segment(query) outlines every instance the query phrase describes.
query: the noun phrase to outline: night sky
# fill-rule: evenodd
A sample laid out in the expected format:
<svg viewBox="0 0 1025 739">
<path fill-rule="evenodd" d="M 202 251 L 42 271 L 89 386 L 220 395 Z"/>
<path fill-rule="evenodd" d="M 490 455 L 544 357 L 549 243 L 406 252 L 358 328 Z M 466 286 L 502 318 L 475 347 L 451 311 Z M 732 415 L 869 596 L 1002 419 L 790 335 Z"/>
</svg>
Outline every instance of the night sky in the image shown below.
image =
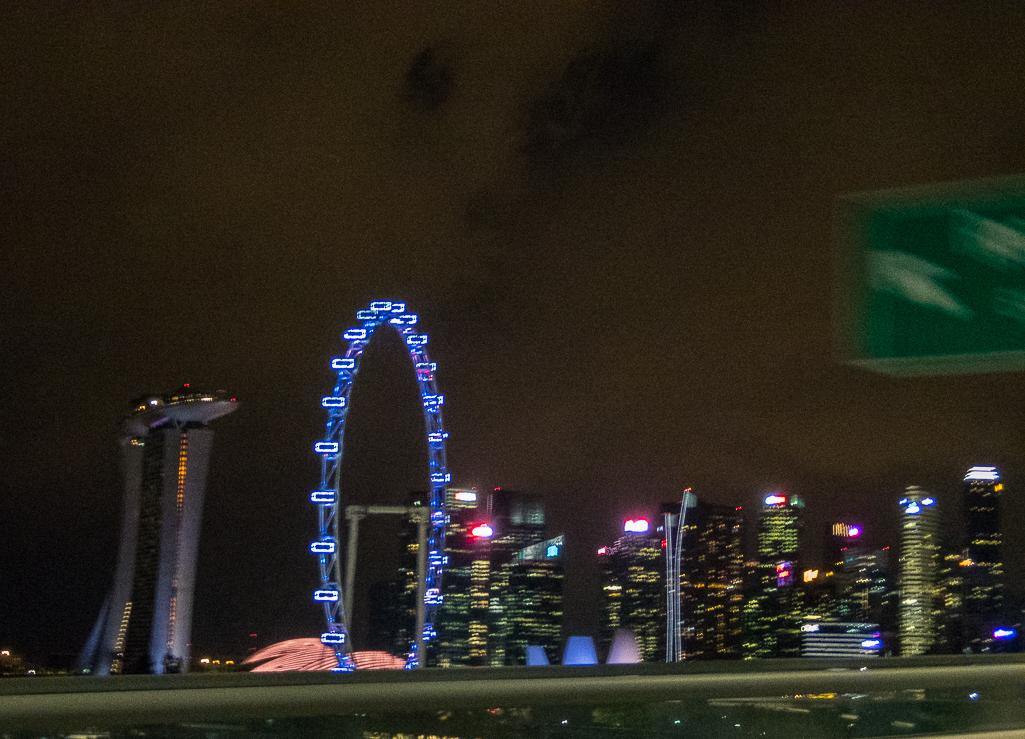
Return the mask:
<svg viewBox="0 0 1025 739">
<path fill-rule="evenodd" d="M 569 550 L 567 632 L 586 633 L 597 625 L 594 548 L 614 537 L 622 515 L 651 511 L 689 486 L 704 499 L 753 509 L 767 490 L 783 487 L 806 498 L 813 559 L 830 518 L 859 519 L 875 546 L 896 545 L 896 500 L 905 484 L 924 485 L 952 515 L 966 467 L 995 464 L 1005 473 L 1009 572 L 1025 572 L 1018 498 L 1025 487 L 1025 379 L 1018 373 L 898 380 L 840 364 L 833 349 L 834 207 L 843 193 L 1025 172 L 1025 5 L 1015 2 L 586 2 L 490 4 L 470 1 L 293 9 L 258 3 L 126 3 L 104 10 L 65 3 L 4 4 L 0 18 L 0 643 L 30 657 L 80 649 L 113 576 L 121 503 L 116 437 L 132 397 L 191 384 L 237 395 L 241 409 L 217 423 L 200 550 L 193 649 L 238 650 L 253 631 L 262 643 L 319 633 L 322 617 L 310 599 L 317 569 L 307 547 L 317 524 L 307 494 L 320 480 L 312 445 L 324 429 L 319 400 L 334 384 L 327 362 L 344 348 L 339 335 L 371 299 L 404 300 L 419 316 L 439 372 L 454 484 L 535 492 L 546 499 L 552 534 L 566 532 Z M 426 480 L 426 459 L 416 387 L 397 339 L 369 351 L 350 417 L 345 478 L 354 502 L 397 503 Z M 384 525 L 366 536 L 367 572 L 384 572 L 394 557 Z"/>
</svg>

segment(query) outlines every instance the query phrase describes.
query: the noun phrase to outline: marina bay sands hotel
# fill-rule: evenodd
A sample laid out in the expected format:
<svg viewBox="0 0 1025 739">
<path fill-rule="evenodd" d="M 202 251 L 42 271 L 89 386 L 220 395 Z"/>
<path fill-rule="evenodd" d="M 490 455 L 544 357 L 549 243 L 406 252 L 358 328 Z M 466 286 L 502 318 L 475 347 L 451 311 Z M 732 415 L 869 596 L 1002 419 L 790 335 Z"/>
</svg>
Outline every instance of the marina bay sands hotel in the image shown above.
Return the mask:
<svg viewBox="0 0 1025 739">
<path fill-rule="evenodd" d="M 215 394 L 195 392 L 186 385 L 173 394 L 140 397 L 125 422 L 120 440 L 124 483 L 124 510 L 114 583 L 81 656 L 79 669 L 98 675 L 187 671 L 195 576 L 202 509 L 213 436 L 210 422 L 237 409 L 236 401 Z"/>
</svg>

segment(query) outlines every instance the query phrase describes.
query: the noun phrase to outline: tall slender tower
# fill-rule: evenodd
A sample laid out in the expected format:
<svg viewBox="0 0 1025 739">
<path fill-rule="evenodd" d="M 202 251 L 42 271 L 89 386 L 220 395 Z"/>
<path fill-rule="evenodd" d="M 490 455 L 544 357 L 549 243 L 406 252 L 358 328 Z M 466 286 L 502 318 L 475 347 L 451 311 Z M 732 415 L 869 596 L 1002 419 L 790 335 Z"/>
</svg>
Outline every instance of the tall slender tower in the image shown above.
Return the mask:
<svg viewBox="0 0 1025 739">
<path fill-rule="evenodd" d="M 754 591 L 745 604 L 745 633 L 742 655 L 746 658 L 787 657 L 800 657 L 801 646 L 802 591 L 797 585 L 796 575 L 801 571 L 801 536 L 803 525 L 803 501 L 799 496 L 780 493 L 769 494 L 764 498 L 758 522 L 758 580 Z"/>
<path fill-rule="evenodd" d="M 209 422 L 238 408 L 234 398 L 194 391 L 187 384 L 175 393 L 140 397 L 125 422 L 121 440 L 124 481 L 124 512 L 115 581 L 81 659 L 81 668 L 95 674 L 184 672 L 188 669 L 193 596 L 201 516 L 213 436 Z"/>
<path fill-rule="evenodd" d="M 899 502 L 902 532 L 901 537 L 902 546 L 900 560 L 899 632 L 901 656 L 924 655 L 932 646 L 936 637 L 935 604 L 939 550 L 938 533 L 938 512 L 935 498 L 915 486 L 909 486 Z"/>
<path fill-rule="evenodd" d="M 1003 576 L 1001 520 L 1001 495 L 1004 487 L 997 468 L 976 466 L 969 469 L 964 479 L 964 500 L 968 538 L 967 554 L 971 564 L 966 569 L 966 612 L 970 620 L 981 622 L 972 626 L 986 626 L 1001 614 L 1003 603 Z M 977 639 L 982 635 L 974 632 L 971 639 Z"/>
</svg>

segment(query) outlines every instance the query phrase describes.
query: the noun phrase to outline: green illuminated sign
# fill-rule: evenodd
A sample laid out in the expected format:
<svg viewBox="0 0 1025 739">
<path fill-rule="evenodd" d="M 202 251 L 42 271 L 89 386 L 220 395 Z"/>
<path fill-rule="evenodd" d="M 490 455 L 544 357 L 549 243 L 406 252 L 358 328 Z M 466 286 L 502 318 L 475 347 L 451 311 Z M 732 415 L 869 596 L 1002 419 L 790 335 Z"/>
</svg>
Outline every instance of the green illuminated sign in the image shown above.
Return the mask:
<svg viewBox="0 0 1025 739">
<path fill-rule="evenodd" d="M 874 370 L 899 375 L 947 374 L 1025 369 L 1025 176 L 858 194 L 842 198 L 838 214 L 838 233 L 841 248 L 839 336 L 845 359 Z"/>
</svg>

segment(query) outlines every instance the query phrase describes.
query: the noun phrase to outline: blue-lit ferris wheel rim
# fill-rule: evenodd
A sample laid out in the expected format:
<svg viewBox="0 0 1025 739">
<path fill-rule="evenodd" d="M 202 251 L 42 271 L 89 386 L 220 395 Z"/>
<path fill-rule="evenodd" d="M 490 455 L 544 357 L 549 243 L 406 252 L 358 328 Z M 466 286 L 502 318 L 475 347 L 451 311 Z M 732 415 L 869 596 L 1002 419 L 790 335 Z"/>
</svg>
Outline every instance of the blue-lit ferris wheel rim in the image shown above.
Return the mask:
<svg viewBox="0 0 1025 739">
<path fill-rule="evenodd" d="M 344 331 L 341 338 L 349 342 L 345 355 L 331 359 L 331 367 L 337 374 L 332 395 L 322 397 L 321 405 L 328 413 L 325 437 L 314 444 L 314 452 L 321 456 L 322 469 L 320 489 L 311 492 L 310 499 L 318 508 L 319 538 L 310 544 L 310 551 L 318 555 L 320 586 L 313 592 L 313 599 L 323 605 L 327 626 L 321 637 L 322 643 L 334 648 L 339 661 L 336 671 L 352 671 L 354 664 L 348 654 L 351 650 L 343 604 L 340 541 L 341 515 L 344 510 L 340 487 L 340 474 L 344 448 L 344 429 L 352 387 L 358 372 L 363 351 L 381 326 L 390 325 L 399 333 L 408 349 L 420 390 L 426 426 L 431 487 L 427 577 L 425 601 L 426 615 L 423 637 L 426 645 L 436 634 L 433 625 L 442 600 L 441 588 L 444 560 L 445 489 L 451 478 L 447 470 L 445 438 L 449 437 L 443 426 L 441 408 L 445 398 L 437 392 L 435 377 L 437 368 L 427 355 L 428 335 L 416 332 L 417 314 L 407 313 L 405 303 L 389 301 L 372 301 L 367 309 L 357 311 L 356 318 L 362 324 Z M 415 666 L 419 659 L 413 642 L 407 662 L 407 668 Z"/>
</svg>

